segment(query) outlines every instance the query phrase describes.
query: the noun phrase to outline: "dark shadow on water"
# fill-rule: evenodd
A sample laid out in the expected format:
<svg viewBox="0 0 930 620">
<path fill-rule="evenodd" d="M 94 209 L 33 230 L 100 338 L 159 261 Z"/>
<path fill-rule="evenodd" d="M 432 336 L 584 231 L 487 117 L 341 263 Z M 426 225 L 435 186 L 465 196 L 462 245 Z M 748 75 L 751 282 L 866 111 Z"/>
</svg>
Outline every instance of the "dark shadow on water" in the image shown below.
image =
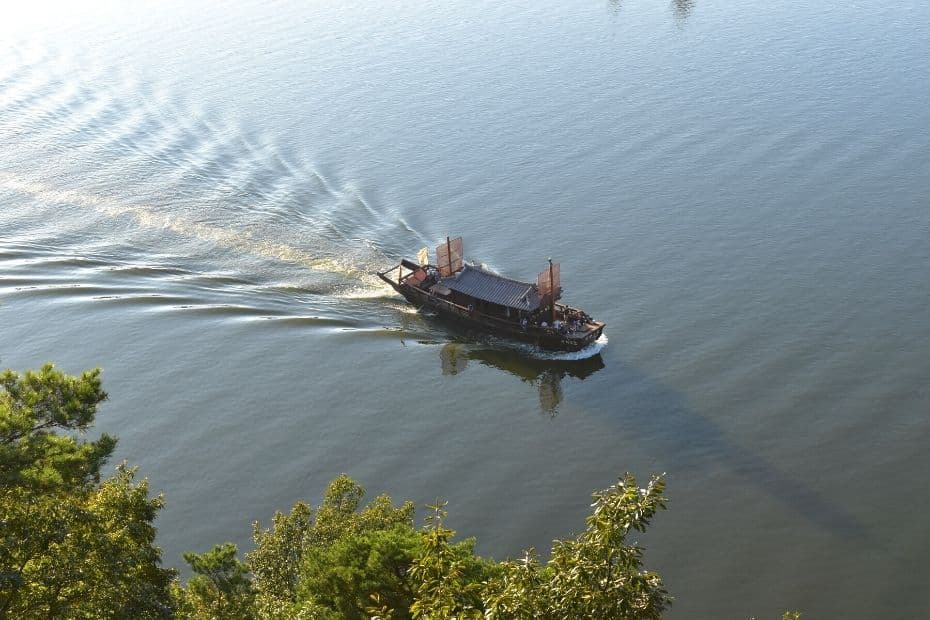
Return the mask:
<svg viewBox="0 0 930 620">
<path fill-rule="evenodd" d="M 624 434 L 641 444 L 674 476 L 675 470 L 693 475 L 701 470 L 720 467 L 745 480 L 752 486 L 788 508 L 807 521 L 839 537 L 867 542 L 871 537 L 865 527 L 850 513 L 826 498 L 802 479 L 797 479 L 783 472 L 778 463 L 767 460 L 752 450 L 752 446 L 736 444 L 716 422 L 689 408 L 683 395 L 656 382 L 653 378 L 626 364 L 612 360 L 607 374 L 596 378 L 587 403 L 591 414 L 610 418 L 607 424 L 622 428 Z"/>
</svg>

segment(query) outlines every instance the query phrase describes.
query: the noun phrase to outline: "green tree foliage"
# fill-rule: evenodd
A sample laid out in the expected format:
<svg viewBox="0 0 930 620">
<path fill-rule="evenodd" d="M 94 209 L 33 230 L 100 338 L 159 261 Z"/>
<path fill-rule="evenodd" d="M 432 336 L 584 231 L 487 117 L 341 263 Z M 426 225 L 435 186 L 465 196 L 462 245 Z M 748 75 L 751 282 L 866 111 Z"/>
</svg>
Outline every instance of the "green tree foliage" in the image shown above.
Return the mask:
<svg viewBox="0 0 930 620">
<path fill-rule="evenodd" d="M 100 384 L 99 370 L 88 371 L 77 377 L 65 375 L 49 364 L 39 371 L 20 374 L 8 370 L 0 374 L 0 617 L 31 618 L 65 617 L 162 618 L 171 614 L 168 586 L 175 572 L 160 568 L 160 550 L 154 546 L 155 530 L 152 524 L 163 500 L 149 497 L 146 481 L 135 482 L 135 470 L 120 465 L 113 476 L 101 482 L 101 469 L 115 448 L 115 438 L 104 435 L 95 441 L 80 440 L 73 435 L 90 429 L 98 406 L 107 397 Z"/>
<path fill-rule="evenodd" d="M 508 618 L 516 620 L 531 620 L 550 617 L 551 603 L 547 586 L 551 571 L 543 569 L 540 565 L 538 556 L 534 549 L 529 549 L 521 560 L 506 560 L 501 563 L 499 578 L 486 584 L 484 595 L 486 607 L 486 618 Z"/>
<path fill-rule="evenodd" d="M 246 556 L 254 579 L 257 615 L 262 618 L 295 617 L 299 615 L 308 618 L 362 618 L 373 601 L 371 596 L 377 593 L 386 604 L 403 604 L 409 597 L 409 589 L 404 580 L 407 553 L 411 553 L 417 541 L 413 535 L 413 504 L 408 502 L 396 507 L 389 496 L 381 495 L 361 509 L 365 489 L 344 474 L 331 482 L 317 511 L 304 502 L 297 503 L 288 515 L 278 513 L 273 516 L 271 528 L 263 530 L 258 522 L 253 525 L 254 550 Z"/>
<path fill-rule="evenodd" d="M 311 547 L 304 558 L 299 597 L 313 601 L 347 620 L 365 620 L 371 616 L 369 611 L 376 602 L 379 607 L 395 610 L 393 617 L 397 620 L 409 618 L 408 610 L 415 596 L 407 574 L 413 557 L 417 556 L 422 545 L 421 537 L 409 524 L 398 524 L 390 529 L 381 529 L 340 536 L 332 545 Z"/>
<path fill-rule="evenodd" d="M 99 369 L 88 371 L 77 377 L 65 375 L 48 363 L 39 372 L 27 371 L 24 376 L 7 369 L 0 374 L 0 488 L 28 488 L 32 490 L 52 492 L 80 487 L 99 481 L 101 467 L 112 453 L 116 443 L 115 439 L 105 434 L 97 442 L 78 441 L 71 435 L 60 435 L 61 431 L 86 432 L 93 423 L 96 407 L 108 397 L 102 389 Z"/>
<path fill-rule="evenodd" d="M 259 594 L 265 598 L 274 599 L 288 604 L 295 603 L 300 574 L 300 563 L 308 544 L 315 511 L 305 502 L 297 502 L 289 515 L 278 512 L 273 516 L 271 527 L 267 530 L 262 530 L 258 522 L 253 523 L 253 540 L 256 548 L 248 555 L 248 563 L 256 581 Z"/>
<path fill-rule="evenodd" d="M 666 499 L 662 496 L 666 483 L 660 478 L 653 478 L 645 488 L 639 488 L 634 477 L 628 473 L 621 481 L 605 490 L 594 493 L 593 514 L 588 517 L 586 530 L 572 541 L 559 541 L 554 545 L 549 566 L 548 598 L 554 618 L 576 617 L 581 618 L 651 619 L 660 617 L 671 601 L 658 574 L 642 570 L 642 548 L 627 541 L 631 529 L 642 533 L 657 510 L 666 508 Z"/>
<path fill-rule="evenodd" d="M 594 493 L 593 514 L 587 518 L 587 528 L 575 539 L 555 542 L 550 561 L 543 567 L 531 549 L 523 560 L 501 562 L 499 576 L 485 582 L 482 593 L 484 617 L 504 620 L 581 618 L 648 619 L 659 618 L 672 601 L 659 576 L 642 568 L 642 549 L 626 539 L 631 530 L 643 532 L 658 509 L 665 509 L 664 480 L 654 477 L 645 488 L 639 488 L 634 477 L 628 473 L 622 480 L 607 489 Z M 433 587 L 430 596 L 441 590 Z M 461 617 L 469 617 L 465 608 Z"/>
<path fill-rule="evenodd" d="M 237 614 L 223 617 L 408 620 L 489 619 L 512 620 L 582 618 L 655 619 L 672 603 L 659 575 L 642 569 L 643 549 L 628 540 L 631 532 L 643 532 L 658 510 L 665 508 L 663 479 L 654 477 L 643 489 L 629 473 L 614 486 L 594 494 L 593 513 L 587 518 L 585 530 L 574 539 L 555 542 L 549 562 L 543 565 L 531 549 L 522 560 L 496 563 L 474 554 L 474 540 L 455 541 L 455 532 L 446 526 L 444 504 L 433 505 L 422 530 L 413 528 L 413 509 L 409 502 L 397 508 L 388 496 L 380 496 L 361 509 L 364 489 L 345 475 L 331 482 L 320 509 L 314 510 L 301 501 L 289 514 L 276 513 L 268 530 L 254 524 L 255 549 L 247 558 L 254 579 L 251 586 L 235 581 L 244 597 L 230 597 L 228 585 L 246 574 L 246 567 L 237 562 L 232 545 L 216 548 L 211 556 L 187 556 L 197 574 L 180 595 L 182 611 L 193 609 L 183 601 L 202 600 L 201 610 L 214 610 L 212 615 L 187 615 L 192 618 L 220 617 L 215 612 L 229 600 L 236 600 Z M 220 575 L 207 582 L 202 575 Z"/>
<path fill-rule="evenodd" d="M 204 554 L 185 553 L 183 557 L 195 574 L 188 582 L 186 589 L 179 588 L 175 583 L 173 594 L 178 602 L 178 616 L 198 620 L 217 618 L 232 620 L 245 620 L 254 617 L 253 603 L 254 595 L 247 566 L 236 558 L 237 548 L 232 542 L 216 546 Z"/>
<path fill-rule="evenodd" d="M 456 544 L 451 543 L 456 533 L 444 525 L 446 514 L 443 502 L 428 507 L 433 511 L 427 518 L 423 532 L 423 552 L 415 558 L 410 569 L 410 577 L 416 585 L 415 599 L 410 608 L 411 616 L 417 620 L 430 620 L 451 619 L 462 620 L 483 618 L 482 588 L 485 580 L 491 578 L 493 573 L 490 563 L 481 561 L 473 552 L 474 540 L 469 540 Z"/>
</svg>

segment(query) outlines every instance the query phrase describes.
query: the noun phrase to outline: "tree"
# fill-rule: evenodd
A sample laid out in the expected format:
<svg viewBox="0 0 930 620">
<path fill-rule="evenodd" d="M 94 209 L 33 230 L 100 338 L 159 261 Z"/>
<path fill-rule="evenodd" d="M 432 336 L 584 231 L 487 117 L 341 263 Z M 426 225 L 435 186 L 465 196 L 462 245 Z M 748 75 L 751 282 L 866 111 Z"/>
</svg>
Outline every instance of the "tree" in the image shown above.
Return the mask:
<svg viewBox="0 0 930 620">
<path fill-rule="evenodd" d="M 36 491 L 50 491 L 80 487 L 99 481 L 101 468 L 115 448 L 116 440 L 105 434 L 95 442 L 78 441 L 71 435 L 60 435 L 57 431 L 86 432 L 93 423 L 97 406 L 108 397 L 102 388 L 99 368 L 84 372 L 80 377 L 68 376 L 55 369 L 50 363 L 37 372 L 27 371 L 24 376 L 7 369 L 0 374 L 0 489 L 27 488 Z"/>
<path fill-rule="evenodd" d="M 290 514 L 276 513 L 272 519 L 272 527 L 265 530 L 256 522 L 253 527 L 254 550 L 248 554 L 247 561 L 254 578 L 257 615 L 261 618 L 281 618 L 302 616 L 306 618 L 341 618 L 345 614 L 363 614 L 371 602 L 370 595 L 377 593 L 389 602 L 404 600 L 405 587 L 401 578 L 403 557 L 413 542 L 402 529 L 412 530 L 414 506 L 410 501 L 396 507 L 389 496 L 381 495 L 360 509 L 366 490 L 345 474 L 330 482 L 317 511 L 302 501 L 295 504 Z"/>
<path fill-rule="evenodd" d="M 297 502 L 289 515 L 277 511 L 272 518 L 272 523 L 269 529 L 263 530 L 258 522 L 253 523 L 253 540 L 256 548 L 246 556 L 254 579 L 258 596 L 287 605 L 295 603 L 300 576 L 300 562 L 307 547 L 315 512 L 309 505 L 303 502 Z"/>
<path fill-rule="evenodd" d="M 414 620 L 485 619 L 514 620 L 580 618 L 599 618 L 649 620 L 659 618 L 671 602 L 659 575 L 642 569 L 642 549 L 627 539 L 632 531 L 643 532 L 656 511 L 665 508 L 664 481 L 655 477 L 642 489 L 629 473 L 615 485 L 594 494 L 593 513 L 586 519 L 586 528 L 577 538 L 555 542 L 549 562 L 543 566 L 532 549 L 521 560 L 496 563 L 475 555 L 473 538 L 455 542 L 455 532 L 445 526 L 445 504 L 436 503 L 421 530 L 414 529 L 410 502 L 396 507 L 388 496 L 380 496 L 361 509 L 364 489 L 345 475 L 331 482 L 319 510 L 299 501 L 290 514 L 276 513 L 270 529 L 254 528 L 255 550 L 248 555 L 248 568 L 254 576 L 254 617 L 264 620 L 269 618 Z M 234 578 L 245 575 L 246 567 L 234 559 L 235 547 L 227 544 L 204 556 L 187 556 L 198 575 L 189 583 L 185 600 L 213 601 L 201 609 L 221 609 Z M 208 583 L 199 575 L 213 575 Z"/>
<path fill-rule="evenodd" d="M 659 618 L 672 601 L 657 574 L 642 570 L 642 548 L 628 543 L 627 537 L 631 530 L 643 532 L 657 510 L 665 508 L 664 480 L 654 477 L 645 488 L 639 488 L 634 477 L 628 473 L 619 483 L 594 494 L 593 514 L 587 518 L 585 531 L 573 540 L 556 541 L 548 564 L 541 568 L 534 551 L 529 551 L 524 560 L 503 562 L 501 578 L 488 583 L 485 592 L 486 618 L 517 619 L 541 618 L 545 619 L 576 618 L 649 619 Z"/>
<path fill-rule="evenodd" d="M 175 583 L 174 595 L 178 603 L 178 617 L 193 620 L 220 618 L 228 620 L 247 620 L 254 617 L 253 602 L 254 594 L 248 574 L 248 567 L 237 559 L 237 546 L 231 543 L 223 543 L 202 554 L 187 552 L 182 555 L 195 574 L 189 581 L 186 588 L 181 588 Z"/>
<path fill-rule="evenodd" d="M 529 549 L 521 560 L 506 560 L 500 563 L 500 576 L 486 584 L 484 595 L 487 618 L 506 618 L 516 620 L 532 620 L 550 617 L 552 606 L 549 596 L 548 584 L 549 574 L 540 565 L 538 555 L 534 549 Z"/>
<path fill-rule="evenodd" d="M 666 501 L 663 495 L 665 484 L 663 479 L 654 476 L 645 488 L 639 488 L 634 477 L 628 473 L 621 481 L 605 490 L 594 493 L 594 513 L 587 518 L 585 531 L 572 541 L 557 541 L 553 548 L 550 562 L 549 599 L 555 617 L 635 619 L 657 619 L 672 602 L 658 574 L 642 570 L 642 548 L 635 544 L 628 544 L 627 537 L 631 530 L 643 532 L 658 509 L 665 509 Z"/>
<path fill-rule="evenodd" d="M 310 547 L 307 552 L 302 565 L 300 589 L 300 598 L 314 601 L 318 604 L 337 613 L 338 617 L 347 620 L 367 620 L 370 616 L 369 610 L 376 601 L 377 607 L 392 610 L 394 620 L 410 619 L 409 610 L 415 596 L 408 575 L 413 559 L 420 553 L 422 538 L 409 524 L 397 524 L 389 529 L 378 529 L 344 534 L 330 545 Z"/>
<path fill-rule="evenodd" d="M 99 368 L 76 377 L 65 375 L 49 364 L 37 372 L 16 373 L 8 370 L 0 374 L 0 617 L 33 618 L 64 617 L 161 618 L 171 616 L 168 588 L 175 571 L 160 568 L 160 550 L 154 545 L 155 529 L 152 524 L 162 504 L 161 497 L 149 498 L 147 481 L 135 482 L 135 470 L 121 465 L 113 476 L 101 482 L 101 469 L 114 450 L 116 440 L 105 434 L 95 441 L 78 440 L 73 433 L 83 433 L 92 426 L 98 405 L 107 398 L 101 386 Z"/>
<path fill-rule="evenodd" d="M 483 564 L 473 553 L 474 539 L 457 544 L 451 542 L 456 532 L 444 526 L 444 520 L 447 515 L 444 503 L 437 503 L 428 507 L 433 511 L 427 518 L 422 534 L 424 539 L 423 552 L 415 558 L 410 570 L 410 577 L 416 584 L 416 597 L 409 610 L 414 620 L 440 620 L 451 619 L 462 620 L 483 618 L 483 608 L 481 595 L 482 581 L 488 571 L 481 570 Z"/>
</svg>

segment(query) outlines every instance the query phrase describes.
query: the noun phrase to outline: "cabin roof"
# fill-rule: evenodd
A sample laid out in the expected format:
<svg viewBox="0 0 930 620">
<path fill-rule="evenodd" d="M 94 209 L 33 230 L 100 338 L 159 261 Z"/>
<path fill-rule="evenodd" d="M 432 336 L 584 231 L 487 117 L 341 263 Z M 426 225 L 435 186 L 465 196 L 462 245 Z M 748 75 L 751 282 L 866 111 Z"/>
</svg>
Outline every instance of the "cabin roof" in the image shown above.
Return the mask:
<svg viewBox="0 0 930 620">
<path fill-rule="evenodd" d="M 535 284 L 521 282 L 504 277 L 471 265 L 466 265 L 463 270 L 452 276 L 442 278 L 441 283 L 452 290 L 481 300 L 520 310 L 534 311 L 540 307 L 540 299 Z"/>
</svg>

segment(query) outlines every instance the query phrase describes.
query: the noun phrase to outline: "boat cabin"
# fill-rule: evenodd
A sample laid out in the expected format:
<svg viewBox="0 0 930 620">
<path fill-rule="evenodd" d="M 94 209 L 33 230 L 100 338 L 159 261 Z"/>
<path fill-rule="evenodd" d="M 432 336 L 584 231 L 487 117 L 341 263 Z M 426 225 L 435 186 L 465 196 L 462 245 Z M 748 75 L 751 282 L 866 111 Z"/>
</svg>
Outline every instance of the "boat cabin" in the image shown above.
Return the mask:
<svg viewBox="0 0 930 620">
<path fill-rule="evenodd" d="M 528 317 L 540 309 L 541 300 L 534 285 L 510 279 L 488 271 L 476 266 L 466 265 L 461 271 L 454 275 L 441 278 L 430 288 L 430 292 L 441 296 L 458 305 L 467 307 L 489 316 L 516 321 Z"/>
</svg>

